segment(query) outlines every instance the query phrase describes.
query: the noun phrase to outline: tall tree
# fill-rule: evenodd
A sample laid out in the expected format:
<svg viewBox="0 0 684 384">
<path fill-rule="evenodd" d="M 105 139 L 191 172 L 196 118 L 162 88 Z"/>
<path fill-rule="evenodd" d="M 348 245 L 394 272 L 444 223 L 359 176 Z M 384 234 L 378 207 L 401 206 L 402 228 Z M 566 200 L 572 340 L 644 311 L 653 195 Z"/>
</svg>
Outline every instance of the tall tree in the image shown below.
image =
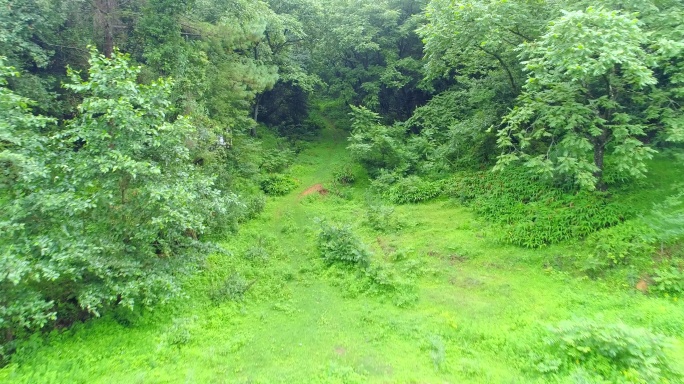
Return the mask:
<svg viewBox="0 0 684 384">
<path fill-rule="evenodd" d="M 1 96 L 16 106 L 1 110 L 3 115 L 9 113 L 11 118 L 0 117 L 0 126 L 3 130 L 2 146 L 12 143 L 27 160 L 19 159 L 24 164 L 43 164 L 39 171 L 21 174 L 21 183 L 12 183 L 10 200 L 0 212 L 0 283 L 3 287 L 0 311 L 0 328 L 17 329 L 42 326 L 51 317 L 65 322 L 73 318 L 75 312 L 98 314 L 104 309 L 118 305 L 131 307 L 163 301 L 179 291 L 178 277 L 196 267 L 195 260 L 204 253 L 206 245 L 200 237 L 224 218 L 235 199 L 215 189 L 214 182 L 192 163 L 186 143 L 192 129 L 184 117 L 168 122 L 170 82 L 161 79 L 144 86 L 136 83 L 140 68 L 131 66 L 127 57 L 114 50 L 111 60 L 93 51 L 87 80 L 82 80 L 77 73 L 71 73 L 72 82 L 66 86 L 84 96 L 78 115 L 66 123 L 66 129 L 36 150 L 36 140 L 22 140 L 16 135 L 43 121 L 26 115 L 25 102 L 4 91 Z M 3 300 L 21 296 L 20 304 Z M 11 159 L 11 167 L 16 168 L 17 161 Z"/>
<path fill-rule="evenodd" d="M 655 64 L 653 57 L 644 49 L 647 39 L 636 18 L 619 12 L 590 8 L 585 11 L 568 12 L 550 24 L 549 30 L 538 41 L 525 43 L 522 54 L 528 75 L 524 93 L 519 97 L 518 105 L 505 119 L 506 126 L 499 132 L 499 146 L 508 151 L 499 157 L 498 168 L 520 159 L 529 167 L 546 176 L 562 175 L 572 177 L 577 184 L 585 188 L 605 188 L 603 181 L 604 159 L 607 149 L 613 155 L 616 173 L 629 176 L 642 176 L 646 170 L 644 161 L 652 156 L 653 151 L 638 140 L 645 135 L 645 126 L 626 108 L 638 104 L 638 98 L 657 82 L 650 67 Z"/>
</svg>

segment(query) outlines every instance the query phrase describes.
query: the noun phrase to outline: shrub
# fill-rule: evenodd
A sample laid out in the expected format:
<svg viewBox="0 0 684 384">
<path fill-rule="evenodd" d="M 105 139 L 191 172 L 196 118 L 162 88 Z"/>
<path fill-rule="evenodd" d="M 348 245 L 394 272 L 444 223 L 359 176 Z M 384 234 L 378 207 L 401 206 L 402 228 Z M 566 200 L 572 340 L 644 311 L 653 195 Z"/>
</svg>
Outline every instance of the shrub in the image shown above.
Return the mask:
<svg viewBox="0 0 684 384">
<path fill-rule="evenodd" d="M 197 319 L 194 317 L 191 318 L 174 319 L 173 324 L 170 328 L 166 334 L 166 339 L 169 345 L 179 348 L 191 342 L 192 336 L 190 329 L 192 322 Z"/>
<path fill-rule="evenodd" d="M 365 220 L 366 224 L 371 228 L 378 231 L 390 231 L 398 229 L 401 226 L 394 216 L 394 209 L 393 207 L 380 204 L 372 204 L 367 207 Z"/>
<path fill-rule="evenodd" d="M 393 184 L 386 188 L 381 192 L 381 196 L 392 203 L 398 204 L 417 203 L 431 200 L 437 197 L 442 193 L 443 187 L 443 183 L 439 181 L 428 181 L 416 176 L 410 176 L 408 177 L 399 179 Z"/>
<path fill-rule="evenodd" d="M 684 293 L 684 272 L 675 267 L 671 267 L 668 269 L 657 269 L 654 274 L 653 280 L 655 283 L 652 287 L 653 291 L 664 295 L 679 296 Z"/>
<path fill-rule="evenodd" d="M 628 263 L 630 260 L 640 256 L 649 256 L 655 251 L 654 247 L 645 240 L 645 229 L 639 222 L 631 221 L 593 233 L 587 237 L 586 244 L 592 251 L 592 257 L 611 266 Z"/>
<path fill-rule="evenodd" d="M 289 149 L 276 149 L 267 151 L 263 154 L 263 158 L 261 166 L 262 170 L 269 173 L 278 173 L 283 171 L 291 164 L 294 157 L 293 151 Z"/>
<path fill-rule="evenodd" d="M 672 361 L 667 352 L 669 347 L 668 341 L 665 337 L 641 328 L 633 328 L 623 324 L 605 324 L 593 320 L 564 321 L 557 326 L 550 329 L 551 335 L 546 341 L 551 353 L 536 367 L 543 373 L 584 370 L 591 372 L 600 379 L 612 382 L 645 383 L 668 382 L 679 382 L 681 375 L 675 371 L 670 362 Z"/>
<path fill-rule="evenodd" d="M 318 248 L 322 257 L 327 264 L 341 263 L 351 265 L 358 265 L 364 267 L 369 267 L 371 254 L 355 234 L 349 226 L 332 226 L 322 221 L 320 222 L 321 228 L 318 237 Z"/>
<path fill-rule="evenodd" d="M 335 167 L 333 170 L 333 180 L 335 183 L 346 184 L 346 185 L 355 183 L 356 178 L 353 166 L 349 164 L 346 164 Z"/>
<path fill-rule="evenodd" d="M 298 184 L 296 180 L 290 176 L 283 174 L 276 173 L 265 176 L 261 182 L 261 189 L 267 194 L 273 196 L 281 196 L 286 194 L 296 188 Z"/>
<path fill-rule="evenodd" d="M 233 273 L 210 292 L 210 297 L 214 302 L 233 301 L 239 301 L 243 300 L 245 293 L 250 289 L 254 282 L 247 281 L 244 277 L 237 273 Z"/>
</svg>

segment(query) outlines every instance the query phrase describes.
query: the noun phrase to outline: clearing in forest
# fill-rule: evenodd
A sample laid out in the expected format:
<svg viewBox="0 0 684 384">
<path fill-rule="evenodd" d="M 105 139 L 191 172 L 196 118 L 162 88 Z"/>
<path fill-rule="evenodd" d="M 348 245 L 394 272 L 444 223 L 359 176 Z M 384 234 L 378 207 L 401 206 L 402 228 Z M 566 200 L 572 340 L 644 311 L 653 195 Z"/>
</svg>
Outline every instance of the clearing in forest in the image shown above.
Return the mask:
<svg viewBox="0 0 684 384">
<path fill-rule="evenodd" d="M 264 213 L 221 243 L 227 252 L 211 255 L 198 275 L 186 284 L 188 296 L 159 309 L 134 316 L 115 313 L 48 337 L 45 343 L 38 336 L 22 346 L 12 364 L 0 371 L 0 383 L 520 383 L 549 381 L 534 370 L 535 348 L 542 348 L 548 325 L 578 318 L 646 327 L 674 338 L 678 362 L 684 361 L 681 332 L 684 327 L 684 304 L 671 299 L 648 297 L 632 287 L 578 277 L 554 268 L 554 259 L 573 251 L 569 246 L 555 246 L 534 250 L 498 245 L 494 234 L 467 209 L 447 200 L 387 208 L 386 228 L 368 225 L 370 208 L 376 203 L 367 194 L 367 182 L 361 179 L 351 186 L 322 187 L 331 185 L 333 167 L 349 162 L 342 136 L 329 126 L 320 141 L 301 153 L 291 171 L 303 187 L 283 197 L 269 199 Z M 371 254 L 371 272 L 323 264 L 316 245 L 321 220 L 331 225 L 349 225 Z"/>
</svg>

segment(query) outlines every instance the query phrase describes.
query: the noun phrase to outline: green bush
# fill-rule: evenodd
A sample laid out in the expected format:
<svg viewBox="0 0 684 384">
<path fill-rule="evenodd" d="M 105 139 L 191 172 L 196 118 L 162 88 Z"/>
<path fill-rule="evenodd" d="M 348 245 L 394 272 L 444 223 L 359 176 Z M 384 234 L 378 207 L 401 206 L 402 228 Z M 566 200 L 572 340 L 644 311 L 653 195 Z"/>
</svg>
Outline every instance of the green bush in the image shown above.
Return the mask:
<svg viewBox="0 0 684 384">
<path fill-rule="evenodd" d="M 582 370 L 592 372 L 596 379 L 612 382 L 639 383 L 680 382 L 682 376 L 671 365 L 672 360 L 668 354 L 669 343 L 666 337 L 641 328 L 633 328 L 624 324 L 607 324 L 590 320 L 565 321 L 550 329 L 551 335 L 546 341 L 550 353 L 536 368 L 543 373 L 575 372 Z"/>
<path fill-rule="evenodd" d="M 273 196 L 280 196 L 284 195 L 288 193 L 297 187 L 298 183 L 295 179 L 288 175 L 275 173 L 276 174 L 270 174 L 264 177 L 261 182 L 261 189 L 267 194 Z"/>
<path fill-rule="evenodd" d="M 381 178 L 375 181 L 373 185 L 374 189 L 379 192 L 383 198 L 393 203 L 398 204 L 418 203 L 431 200 L 441 195 L 444 187 L 444 183 L 440 181 L 431 181 L 425 180 L 417 176 L 412 175 L 405 178 L 399 178 L 389 185 L 384 185 L 387 181 L 387 176 L 385 179 Z"/>
<path fill-rule="evenodd" d="M 192 335 L 190 329 L 193 321 L 196 320 L 196 317 L 190 318 L 174 319 L 173 324 L 170 328 L 165 334 L 168 344 L 179 348 L 185 345 L 189 344 L 192 339 Z"/>
<path fill-rule="evenodd" d="M 349 226 L 333 226 L 321 221 L 321 228 L 318 237 L 318 248 L 322 257 L 327 264 L 332 264 L 339 263 L 351 265 L 358 265 L 365 268 L 370 265 L 371 254 Z"/>
<path fill-rule="evenodd" d="M 356 178 L 353 166 L 349 164 L 346 164 L 337 166 L 333 170 L 333 182 L 347 185 L 355 183 Z"/>
<path fill-rule="evenodd" d="M 211 300 L 218 303 L 226 301 L 239 301 L 243 300 L 244 296 L 254 283 L 250 282 L 242 276 L 240 274 L 234 273 L 211 290 L 210 295 Z"/>
<path fill-rule="evenodd" d="M 377 231 L 387 232 L 399 229 L 401 225 L 394 216 L 394 207 L 380 204 L 372 204 L 367 207 L 365 219 L 365 223 L 371 228 Z"/>
<path fill-rule="evenodd" d="M 262 170 L 269 173 L 278 173 L 283 172 L 286 168 L 290 166 L 293 160 L 294 156 L 294 152 L 289 149 L 275 149 L 264 152 L 261 167 Z"/>
<path fill-rule="evenodd" d="M 638 257 L 649 256 L 655 252 L 655 248 L 645 239 L 645 228 L 639 221 L 629 221 L 613 227 L 596 232 L 588 236 L 586 240 L 586 244 L 592 251 L 590 258 L 596 258 L 600 263 L 612 266 L 628 263 Z"/>
<path fill-rule="evenodd" d="M 131 65 L 128 56 L 116 53 L 110 58 L 101 57 L 93 47 L 86 81 L 77 72 L 69 71 L 71 81 L 63 85 L 82 103 L 73 111 L 77 114 L 46 136 L 36 137 L 38 132 L 48 132 L 46 119 L 34 117 L 28 107 L 30 101 L 16 95 L 6 87 L 7 68 L 0 62 L 0 169 L 0 188 L 8 199 L 0 209 L 0 345 L 28 330 L 33 331 L 49 325 L 67 326 L 88 316 L 96 316 L 117 307 L 138 308 L 165 302 L 180 292 L 182 278 L 196 270 L 197 264 L 212 247 L 207 235 L 233 221 L 236 198 L 219 190 L 215 178 L 203 172 L 193 158 L 189 143 L 197 132 L 187 117 L 177 117 L 172 104 L 173 83 L 162 79 L 139 84 L 140 67 Z"/>
<path fill-rule="evenodd" d="M 243 222 L 258 217 L 265 207 L 266 199 L 264 195 L 260 193 L 255 193 L 241 198 L 242 206 L 240 206 L 241 210 L 239 220 Z"/>
<path fill-rule="evenodd" d="M 679 296 L 684 294 L 684 272 L 674 266 L 667 269 L 657 269 L 654 274 L 653 279 L 654 283 L 651 287 L 654 292 L 664 295 L 673 296 Z"/>
<path fill-rule="evenodd" d="M 501 172 L 487 172 L 463 173 L 450 180 L 447 189 L 449 195 L 472 207 L 477 214 L 491 222 L 501 226 L 501 238 L 503 242 L 530 248 L 536 248 L 569 240 L 583 238 L 601 229 L 613 226 L 634 215 L 627 207 L 612 201 L 604 194 L 597 192 L 577 192 L 565 190 L 544 183 L 534 178 L 525 169 L 509 169 Z"/>
</svg>

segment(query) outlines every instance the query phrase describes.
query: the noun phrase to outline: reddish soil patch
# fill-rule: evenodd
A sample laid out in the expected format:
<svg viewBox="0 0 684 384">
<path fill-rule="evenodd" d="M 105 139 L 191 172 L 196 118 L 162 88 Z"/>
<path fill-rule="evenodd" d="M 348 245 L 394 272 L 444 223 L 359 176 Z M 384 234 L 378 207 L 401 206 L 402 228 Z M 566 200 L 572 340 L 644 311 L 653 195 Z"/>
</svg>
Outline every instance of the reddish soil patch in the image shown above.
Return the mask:
<svg viewBox="0 0 684 384">
<path fill-rule="evenodd" d="M 345 348 L 341 346 L 336 346 L 334 349 L 335 354 L 338 356 L 342 356 L 346 355 L 347 351 L 346 348 Z"/>
<path fill-rule="evenodd" d="M 648 283 L 646 280 L 642 279 L 636 285 L 636 289 L 645 294 L 648 293 L 649 287 Z"/>
<path fill-rule="evenodd" d="M 300 193 L 299 197 L 304 197 L 315 193 L 319 193 L 321 195 L 326 195 L 330 192 L 328 190 L 324 188 L 322 184 L 316 184 L 312 186 L 311 186 L 301 193 Z"/>
</svg>

